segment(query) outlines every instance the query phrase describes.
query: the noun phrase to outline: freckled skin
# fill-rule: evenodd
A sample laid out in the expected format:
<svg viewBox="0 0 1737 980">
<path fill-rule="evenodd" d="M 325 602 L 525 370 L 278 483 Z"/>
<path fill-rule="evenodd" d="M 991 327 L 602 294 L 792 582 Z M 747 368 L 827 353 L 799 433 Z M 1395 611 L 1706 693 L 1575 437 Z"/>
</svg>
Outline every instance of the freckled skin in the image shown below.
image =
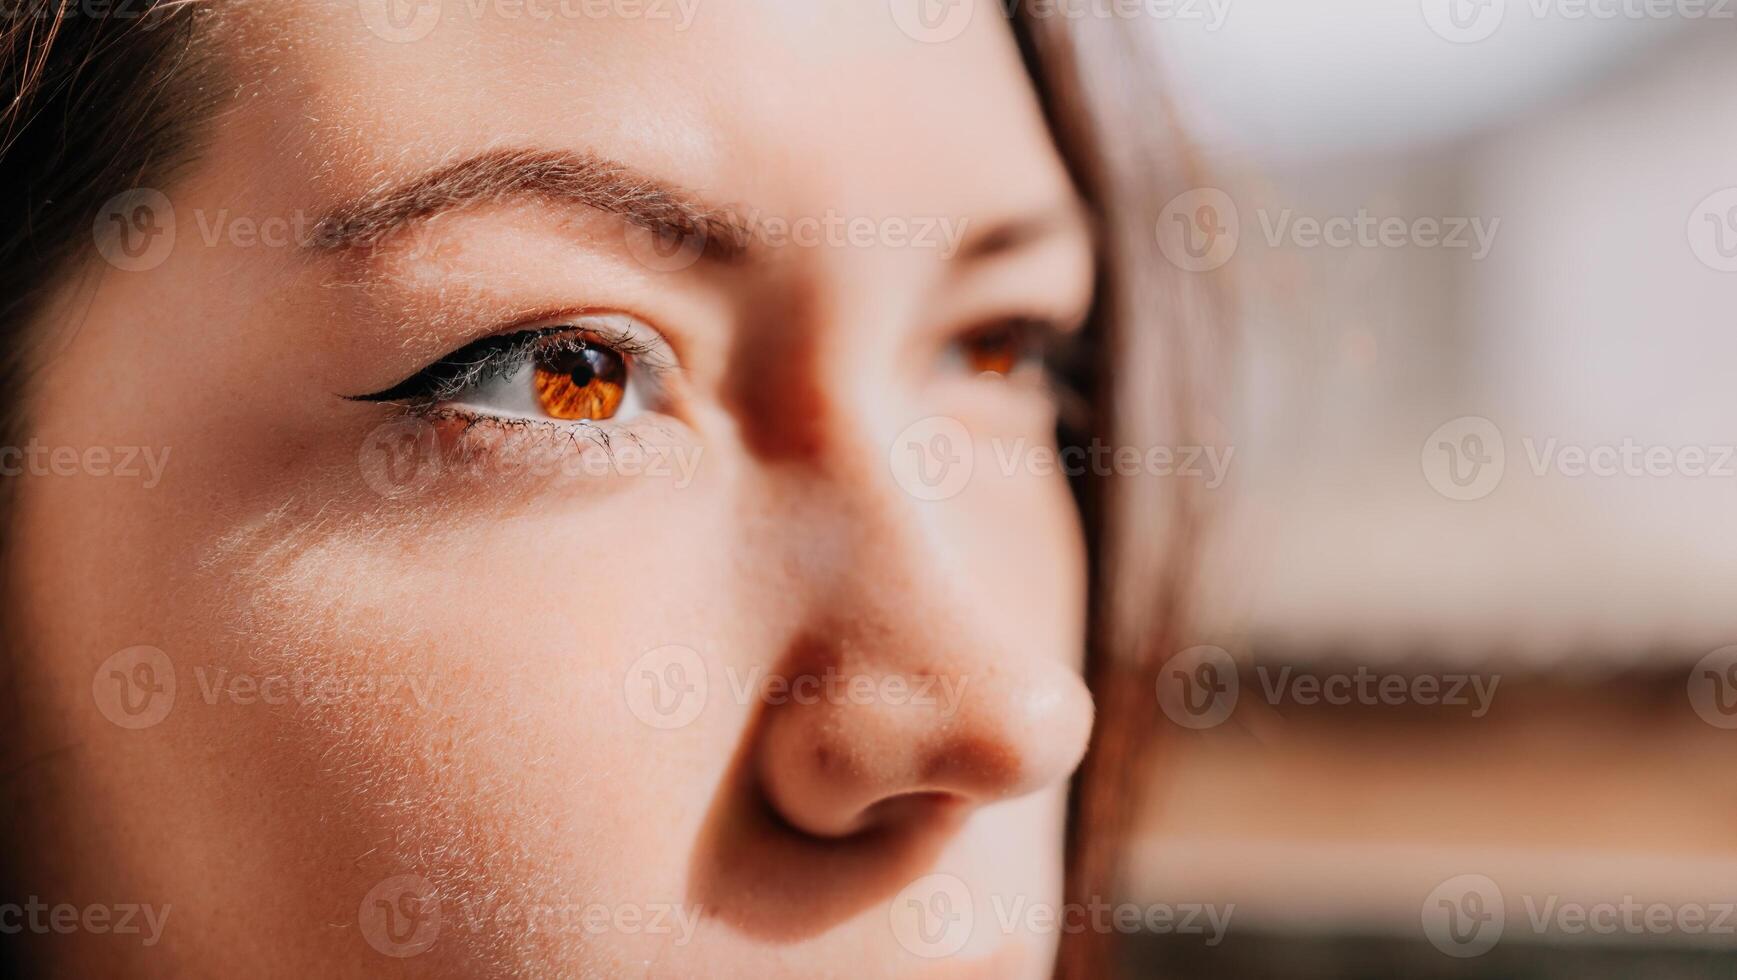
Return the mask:
<svg viewBox="0 0 1737 980">
<path fill-rule="evenodd" d="M 783 247 L 758 262 L 661 272 L 632 256 L 619 221 L 542 202 L 505 202 L 436 218 L 400 248 L 345 261 L 200 235 L 217 216 L 315 214 L 366 190 L 504 144 L 600 153 L 710 200 L 778 216 L 953 217 L 972 229 L 1076 203 L 1005 23 L 982 15 L 960 39 L 927 45 L 902 34 L 882 1 L 743 0 L 701 6 L 689 30 L 630 17 L 543 21 L 471 16 L 455 1 L 426 38 L 397 44 L 373 33 L 350 0 L 239 7 L 224 36 L 237 82 L 199 165 L 172 187 L 178 245 L 157 269 L 105 275 L 49 312 L 84 323 L 31 392 L 27 412 L 44 444 L 173 446 L 159 487 L 90 478 L 19 483 L 7 559 L 24 751 L 45 759 L 23 776 L 26 892 L 77 902 L 129 899 L 173 907 L 160 943 L 86 934 L 28 939 L 63 975 L 413 977 L 1047 975 L 1057 935 L 997 930 L 992 901 L 1059 901 L 1064 790 L 1091 728 L 1092 704 L 1079 677 L 1086 563 L 1075 505 L 1061 476 L 999 469 L 992 446 L 1052 439 L 1053 409 L 1035 387 L 976 374 L 1008 363 L 994 347 L 977 360 L 945 356 L 958 339 L 999 316 L 1072 316 L 1089 306 L 1093 260 L 1084 234 L 1060 234 L 967 268 L 928 248 L 840 243 Z M 623 310 L 665 335 L 680 365 L 669 403 L 612 431 L 616 466 L 633 445 L 698 453 L 693 479 L 501 472 L 525 432 L 438 425 L 434 452 L 476 449 L 472 471 L 407 469 L 410 490 L 382 492 L 383 427 L 407 422 L 402 408 L 341 397 L 385 388 L 528 309 Z M 92 681 L 106 657 L 141 643 L 165 652 L 179 686 L 161 723 L 128 731 L 98 710 Z M 956 876 L 972 890 L 980 926 L 955 956 L 923 957 L 894 928 L 900 891 L 932 872 Z M 948 500 L 922 500 L 892 466 L 900 432 L 936 416 L 963 424 L 976 446 L 974 477 Z M 441 911 L 434 945 L 406 956 L 381 917 L 419 908 L 373 892 L 404 875 Z M 707 683 L 703 708 L 679 726 L 649 714 L 646 678 Z M 826 677 L 946 681 L 932 698 L 824 693 Z M 227 685 L 235 676 L 335 685 L 336 695 L 252 701 Z M 675 906 L 698 915 L 691 934 L 621 926 L 617 914 Z M 537 909 L 598 906 L 618 919 L 604 928 L 550 928 Z M 815 678 L 818 698 L 755 694 L 765 677 Z M 592 443 L 543 437 L 558 459 L 611 459 Z M 696 660 L 656 660 L 674 646 Z"/>
</svg>

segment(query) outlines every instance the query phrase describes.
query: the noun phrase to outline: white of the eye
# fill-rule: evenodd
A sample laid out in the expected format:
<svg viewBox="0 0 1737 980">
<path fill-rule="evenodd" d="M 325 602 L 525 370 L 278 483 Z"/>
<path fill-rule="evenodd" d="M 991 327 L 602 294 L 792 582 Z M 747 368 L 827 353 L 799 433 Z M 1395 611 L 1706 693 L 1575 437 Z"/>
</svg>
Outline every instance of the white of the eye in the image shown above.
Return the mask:
<svg viewBox="0 0 1737 980">
<path fill-rule="evenodd" d="M 460 407 L 492 415 L 517 419 L 567 421 L 551 419 L 538 402 L 535 389 L 535 367 L 528 361 L 513 370 L 500 372 L 472 388 L 458 403 Z M 606 421 L 624 421 L 643 411 L 639 380 L 630 364 L 623 397 L 614 415 Z"/>
</svg>

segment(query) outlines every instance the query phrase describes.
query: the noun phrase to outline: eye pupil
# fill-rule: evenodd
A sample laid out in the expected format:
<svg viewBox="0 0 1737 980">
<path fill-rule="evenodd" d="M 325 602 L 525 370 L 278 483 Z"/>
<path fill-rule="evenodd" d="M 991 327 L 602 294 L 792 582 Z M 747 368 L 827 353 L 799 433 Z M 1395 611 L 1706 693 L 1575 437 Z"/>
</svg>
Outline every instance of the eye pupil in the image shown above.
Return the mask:
<svg viewBox="0 0 1737 980">
<path fill-rule="evenodd" d="M 1026 353 L 1023 337 L 1018 330 L 1010 326 L 1000 326 L 986 329 L 969 336 L 962 342 L 963 352 L 968 365 L 974 372 L 1009 375 L 1016 369 Z"/>
<path fill-rule="evenodd" d="M 624 358 L 618 351 L 590 344 L 584 344 L 574 348 L 538 357 L 534 380 L 539 406 L 552 418 L 567 420 L 603 420 L 614 416 L 624 398 L 628 367 Z"/>
<path fill-rule="evenodd" d="M 582 388 L 592 383 L 599 373 L 593 363 L 593 357 L 597 352 L 586 350 L 574 359 L 574 363 L 569 373 L 569 378 L 574 385 Z"/>
</svg>

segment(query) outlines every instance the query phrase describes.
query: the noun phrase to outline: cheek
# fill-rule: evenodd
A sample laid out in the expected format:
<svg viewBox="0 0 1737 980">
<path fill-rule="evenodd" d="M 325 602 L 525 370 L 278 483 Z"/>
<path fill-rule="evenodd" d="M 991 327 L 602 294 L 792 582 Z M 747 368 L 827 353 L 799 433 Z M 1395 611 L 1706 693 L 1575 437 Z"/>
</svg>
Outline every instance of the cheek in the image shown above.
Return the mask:
<svg viewBox="0 0 1737 980">
<path fill-rule="evenodd" d="M 277 766 L 307 771 L 309 799 L 283 800 L 262 818 L 283 821 L 311 806 L 324 826 L 320 849 L 355 872 L 362 884 L 412 870 L 431 879 L 448 909 L 468 910 L 484 899 L 533 905 L 639 896 L 645 901 L 681 902 L 686 855 L 737 740 L 729 710 L 713 711 L 682 731 L 659 730 L 638 717 L 624 690 L 628 671 L 648 650 L 728 635 L 728 623 L 700 622 L 704 603 L 671 597 L 720 596 L 721 559 L 675 543 L 713 540 L 685 522 L 705 522 L 706 511 L 648 494 L 616 498 L 606 509 L 493 521 L 472 517 L 459 529 L 384 527 L 314 538 L 286 527 L 257 527 L 229 545 L 233 555 L 209 581 L 232 583 L 223 629 L 249 638 L 233 669 L 303 680 L 306 689 L 341 691 L 340 696 L 299 698 L 255 717 L 255 736 L 275 746 Z M 454 930 L 479 945 L 499 942 L 498 929 Z M 643 533 L 654 515 L 661 522 L 655 539 Z"/>
</svg>

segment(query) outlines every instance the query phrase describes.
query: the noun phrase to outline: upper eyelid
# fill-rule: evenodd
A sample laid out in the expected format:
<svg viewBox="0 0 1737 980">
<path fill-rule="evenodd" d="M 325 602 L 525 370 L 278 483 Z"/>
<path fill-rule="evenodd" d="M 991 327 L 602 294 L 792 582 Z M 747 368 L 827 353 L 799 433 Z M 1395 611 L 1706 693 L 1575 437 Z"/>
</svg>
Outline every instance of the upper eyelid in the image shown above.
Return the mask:
<svg viewBox="0 0 1737 980">
<path fill-rule="evenodd" d="M 497 376 L 496 370 L 510 370 L 515 375 L 525 358 L 547 340 L 569 334 L 594 336 L 602 344 L 632 357 L 637 364 L 656 375 L 667 375 L 677 367 L 667 339 L 653 327 L 627 315 L 594 313 L 546 319 L 548 326 L 522 326 L 479 338 L 436 358 L 407 377 L 380 391 L 344 397 L 354 401 L 383 402 L 422 400 L 444 401 Z M 452 381 L 433 390 L 420 390 L 433 382 L 428 373 L 474 349 L 480 354 Z M 629 320 L 641 329 L 622 328 L 612 321 Z"/>
<path fill-rule="evenodd" d="M 941 350 L 951 349 L 977 335 L 998 327 L 1013 326 L 1044 356 L 1071 354 L 1089 342 L 1087 326 L 1091 316 L 1060 316 L 1047 313 L 1023 314 L 1014 313 L 971 321 L 967 325 L 953 328 L 936 336 L 932 342 Z"/>
</svg>

